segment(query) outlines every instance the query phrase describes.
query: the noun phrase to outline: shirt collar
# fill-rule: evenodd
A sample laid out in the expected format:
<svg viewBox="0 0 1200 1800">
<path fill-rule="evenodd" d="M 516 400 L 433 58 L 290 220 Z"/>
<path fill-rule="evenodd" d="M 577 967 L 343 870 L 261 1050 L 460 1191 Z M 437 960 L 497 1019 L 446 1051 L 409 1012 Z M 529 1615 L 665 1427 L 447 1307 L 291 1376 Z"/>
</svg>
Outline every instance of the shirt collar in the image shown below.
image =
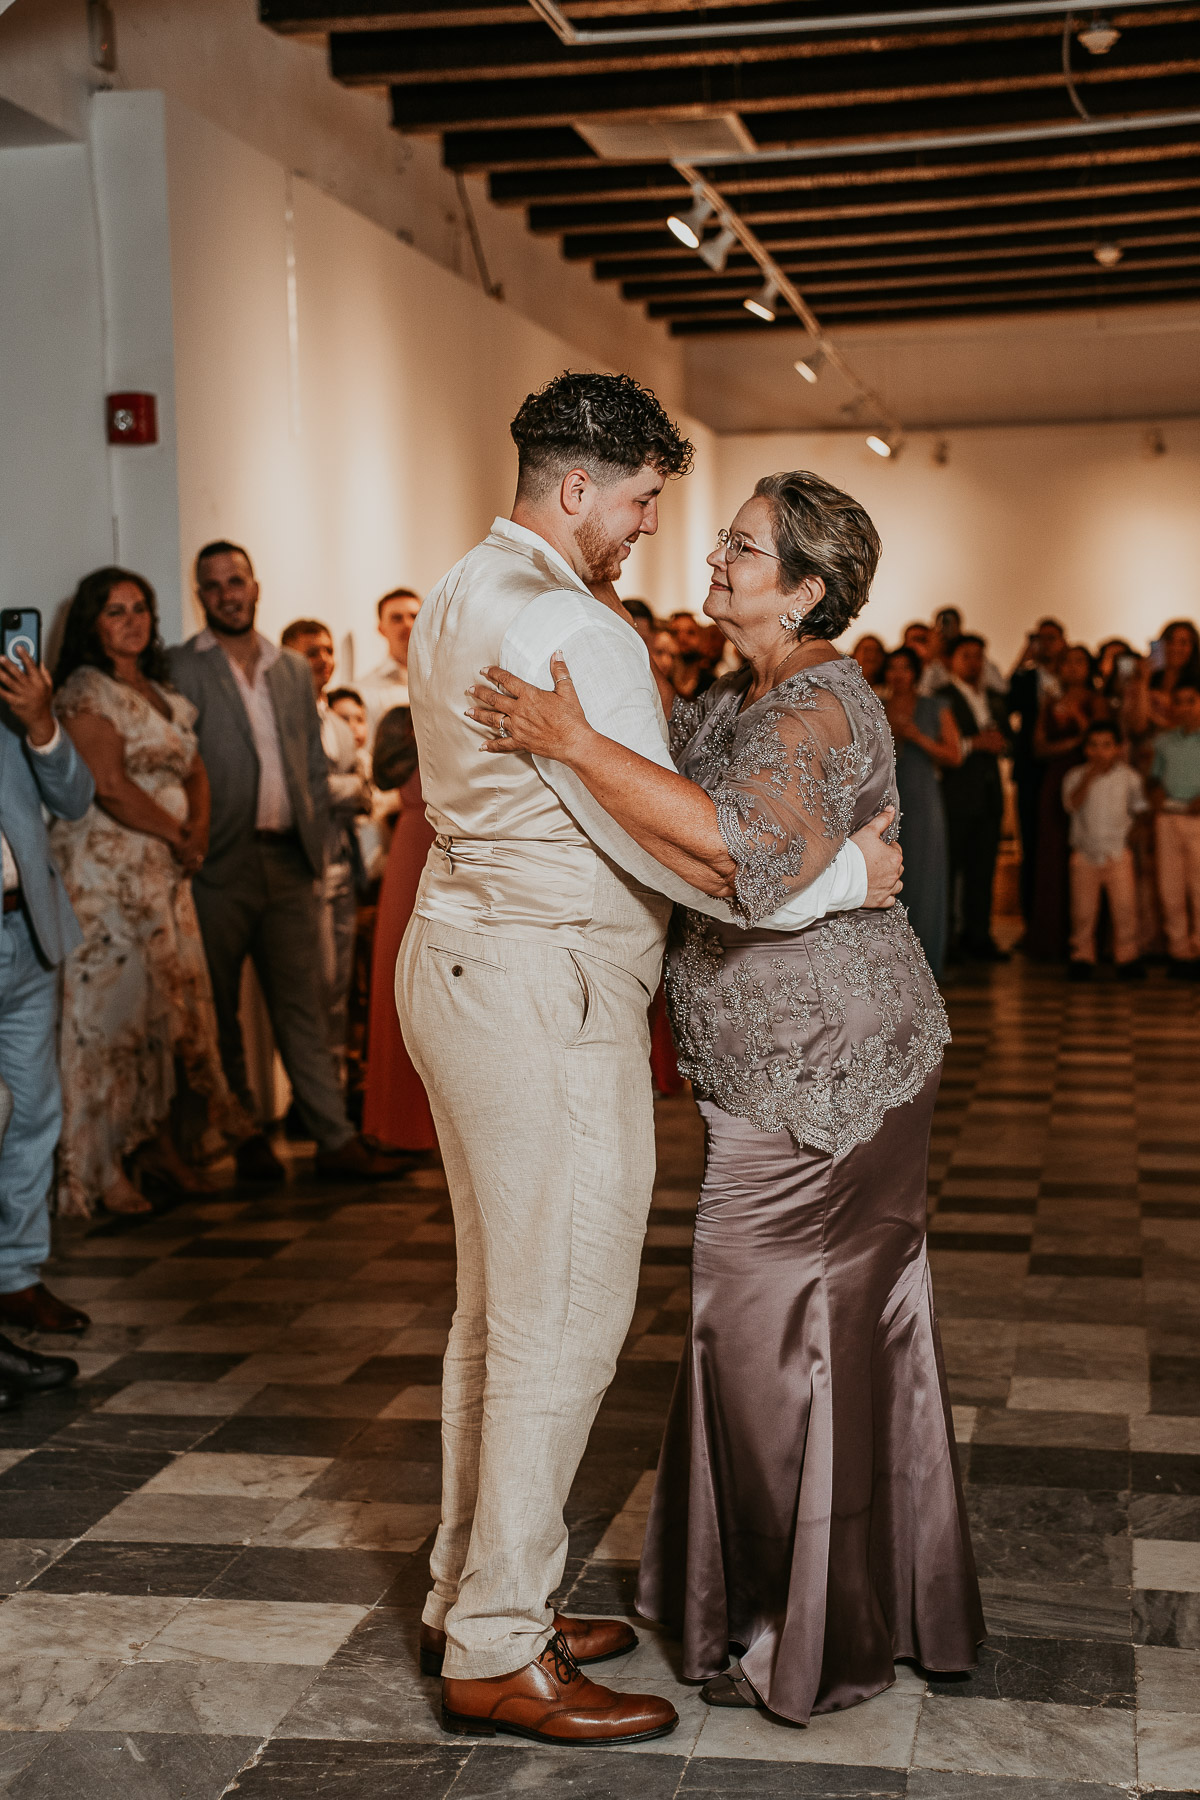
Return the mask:
<svg viewBox="0 0 1200 1800">
<path fill-rule="evenodd" d="M 259 650 L 259 658 L 256 668 L 256 674 L 270 669 L 282 654 L 281 649 L 256 630 L 254 634 Z M 217 636 L 209 627 L 204 627 L 194 639 L 194 649 L 199 652 L 205 652 L 222 647 Z"/>
<path fill-rule="evenodd" d="M 557 550 L 539 534 L 509 519 L 497 516 L 492 523 L 491 533 L 523 547 L 536 550 L 556 564 L 568 577 L 571 585 L 590 595 L 587 585 Z"/>
</svg>

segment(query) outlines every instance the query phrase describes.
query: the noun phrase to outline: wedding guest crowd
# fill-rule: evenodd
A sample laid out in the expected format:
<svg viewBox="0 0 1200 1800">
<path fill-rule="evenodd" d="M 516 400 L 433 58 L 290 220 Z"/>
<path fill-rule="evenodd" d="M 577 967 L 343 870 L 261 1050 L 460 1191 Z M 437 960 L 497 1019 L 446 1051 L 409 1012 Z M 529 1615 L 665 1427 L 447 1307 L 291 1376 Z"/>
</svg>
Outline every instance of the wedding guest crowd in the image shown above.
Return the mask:
<svg viewBox="0 0 1200 1800">
<path fill-rule="evenodd" d="M 1066 963 L 1074 979 L 1089 979 L 1108 942 L 1120 978 L 1143 978 L 1146 957 L 1165 951 L 1169 979 L 1200 979 L 1200 635 L 1191 620 L 1170 621 L 1143 657 L 1123 637 L 1106 638 L 1095 651 L 1069 640 L 1062 622 L 1044 617 L 1031 630 L 1007 680 L 988 656 L 985 639 L 962 628 L 962 614 L 948 607 L 928 623 L 914 621 L 890 656 L 874 634 L 858 639 L 852 652 L 866 680 L 882 698 L 896 742 L 906 903 L 932 966 L 940 973 L 943 959 L 991 962 L 1008 959 L 991 932 L 995 885 L 1009 779 L 1014 793 L 1019 845 L 1020 950 L 1035 961 Z M 950 722 L 920 711 L 927 699 L 945 705 Z M 941 842 L 946 844 L 944 884 L 938 874 Z"/>
<path fill-rule="evenodd" d="M 422 600 L 407 586 L 388 590 L 376 608 L 387 657 L 355 682 L 332 687 L 337 657 L 328 622 L 297 618 L 276 645 L 255 629 L 259 588 L 247 550 L 221 539 L 195 557 L 195 589 L 206 627 L 180 648 L 163 648 L 153 588 L 136 572 L 107 566 L 83 578 L 70 604 L 52 681 L 28 659 L 0 663 L 0 844 L 5 868 L 0 1017 L 0 1324 L 80 1331 L 88 1318 L 47 1291 L 39 1275 L 49 1251 L 48 1196 L 65 1215 L 150 1211 L 146 1188 L 203 1192 L 213 1158 L 231 1148 L 241 1179 L 273 1182 L 285 1172 L 248 1080 L 241 1010 L 244 964 L 252 962 L 303 1133 L 315 1140 L 318 1173 L 355 1179 L 385 1178 L 437 1145 L 428 1103 L 400 1034 L 393 969 L 430 844 L 407 690 L 407 646 Z M 1166 624 L 1147 657 L 1111 637 L 1092 654 L 1051 617 L 1037 622 L 1006 679 L 954 607 L 907 626 L 896 649 L 869 633 L 851 651 L 894 736 L 907 909 L 936 976 L 953 960 L 1006 961 L 991 924 L 1008 785 L 1014 790 L 1024 951 L 1087 980 L 1109 946 L 1120 978 L 1141 978 L 1147 954 L 1164 950 L 1171 978 L 1200 975 L 1200 634 L 1187 619 Z M 664 708 L 704 693 L 735 659 L 721 631 L 683 610 L 662 621 L 642 599 L 624 604 L 647 647 Z M 0 1339 L 0 1411 L 27 1391 L 72 1379 L 70 1358 L 39 1358 Z M 652 1010 L 652 1063 L 660 1093 L 682 1086 L 660 994 Z M 365 1074 L 352 1095 L 346 1055 L 352 1037 Z M 354 1130 L 348 1100 L 362 1099 L 362 1131 Z"/>
</svg>

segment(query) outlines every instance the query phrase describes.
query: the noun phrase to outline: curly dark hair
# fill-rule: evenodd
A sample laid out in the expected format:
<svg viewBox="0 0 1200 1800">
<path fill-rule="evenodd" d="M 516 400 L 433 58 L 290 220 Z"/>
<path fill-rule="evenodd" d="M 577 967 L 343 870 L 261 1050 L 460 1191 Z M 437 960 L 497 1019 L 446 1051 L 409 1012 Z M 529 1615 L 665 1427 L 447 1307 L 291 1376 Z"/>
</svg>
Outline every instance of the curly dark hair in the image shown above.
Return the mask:
<svg viewBox="0 0 1200 1800">
<path fill-rule="evenodd" d="M 519 454 L 518 492 L 526 499 L 541 499 L 571 467 L 584 466 L 598 481 L 608 484 L 634 473 L 647 464 L 665 476 L 682 476 L 691 470 L 695 448 L 670 419 L 652 392 L 627 375 L 582 373 L 566 371 L 526 398 L 509 428 Z"/>
<path fill-rule="evenodd" d="M 100 644 L 98 620 L 114 588 L 123 583 L 134 584 L 144 597 L 150 612 L 151 632 L 147 646 L 138 659 L 139 671 L 149 679 L 169 686 L 169 673 L 165 648 L 160 634 L 155 591 L 147 580 L 135 572 L 114 565 L 93 570 L 80 581 L 70 603 L 62 644 L 54 672 L 54 686 L 60 689 L 69 676 L 80 666 L 94 666 L 111 676 L 114 667 Z"/>
<path fill-rule="evenodd" d="M 772 509 L 776 550 L 785 587 L 795 590 L 806 577 L 820 577 L 826 589 L 822 598 L 806 615 L 797 633 L 798 639 L 837 639 L 865 606 L 883 546 L 868 514 L 858 502 L 811 471 L 780 472 L 763 478 L 756 485 L 754 493 L 767 499 Z"/>
</svg>

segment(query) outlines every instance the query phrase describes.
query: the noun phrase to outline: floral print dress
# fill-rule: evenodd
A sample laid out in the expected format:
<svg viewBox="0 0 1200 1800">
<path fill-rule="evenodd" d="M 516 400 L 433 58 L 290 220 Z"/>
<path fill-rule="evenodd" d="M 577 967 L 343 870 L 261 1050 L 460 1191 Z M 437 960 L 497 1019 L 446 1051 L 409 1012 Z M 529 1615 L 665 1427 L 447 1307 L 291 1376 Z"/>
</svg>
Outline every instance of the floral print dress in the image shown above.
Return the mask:
<svg viewBox="0 0 1200 1800">
<path fill-rule="evenodd" d="M 211 986 L 189 882 L 163 839 L 123 826 L 95 801 L 80 821 L 56 821 L 50 831 L 51 846 L 85 938 L 64 966 L 60 1051 L 64 1110 L 56 1197 L 60 1213 L 86 1216 L 121 1172 L 121 1159 L 155 1134 L 170 1112 L 180 1065 L 190 1090 L 207 1102 L 210 1127 L 239 1139 L 252 1128 L 226 1085 L 218 1054 Z M 167 812 L 181 820 L 187 813 L 185 782 L 196 758 L 195 706 L 171 688 L 158 687 L 169 719 L 136 690 L 87 665 L 74 671 L 55 698 L 56 713 L 65 724 L 85 712 L 108 720 L 124 741 L 126 774 Z"/>
</svg>

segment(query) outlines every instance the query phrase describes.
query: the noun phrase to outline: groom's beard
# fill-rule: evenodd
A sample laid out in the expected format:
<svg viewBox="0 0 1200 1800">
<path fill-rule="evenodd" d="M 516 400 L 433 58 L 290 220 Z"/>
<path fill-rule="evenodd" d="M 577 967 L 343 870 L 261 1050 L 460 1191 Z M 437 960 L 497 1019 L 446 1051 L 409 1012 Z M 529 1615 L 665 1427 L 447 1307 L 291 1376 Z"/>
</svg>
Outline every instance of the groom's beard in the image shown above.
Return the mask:
<svg viewBox="0 0 1200 1800">
<path fill-rule="evenodd" d="M 625 542 L 623 537 L 611 538 L 598 520 L 588 518 L 580 523 L 575 534 L 577 547 L 589 571 L 589 579 L 594 582 L 615 581 L 622 573 L 623 563 L 620 552 Z"/>
</svg>

